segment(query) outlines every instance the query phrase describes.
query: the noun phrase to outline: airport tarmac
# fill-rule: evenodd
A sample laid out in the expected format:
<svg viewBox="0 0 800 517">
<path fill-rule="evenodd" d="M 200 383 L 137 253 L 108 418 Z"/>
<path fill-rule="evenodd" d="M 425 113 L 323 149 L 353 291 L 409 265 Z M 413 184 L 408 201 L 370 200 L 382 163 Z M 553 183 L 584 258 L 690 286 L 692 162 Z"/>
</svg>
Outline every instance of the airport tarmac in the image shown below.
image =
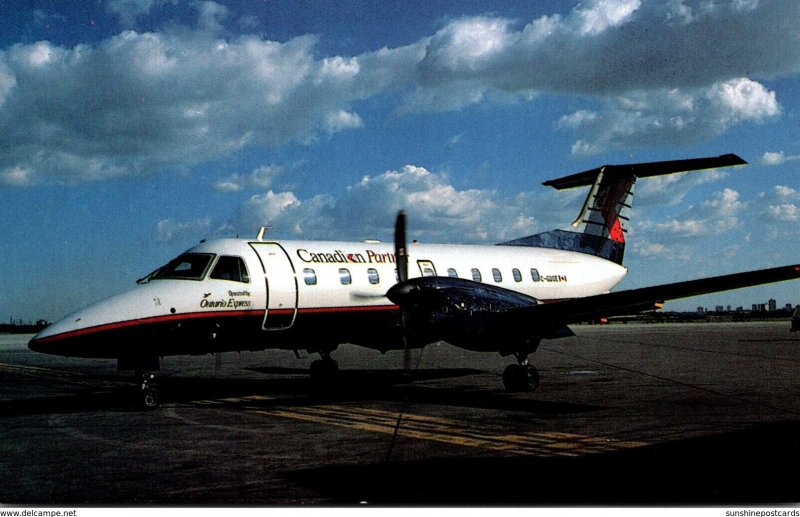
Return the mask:
<svg viewBox="0 0 800 517">
<path fill-rule="evenodd" d="M 800 335 L 790 333 L 789 322 L 576 326 L 577 337 L 545 342 L 531 358 L 542 374 L 537 393 L 504 393 L 500 374 L 511 358 L 468 352 L 440 343 L 412 353 L 407 373 L 402 352 L 380 353 L 345 345 L 333 354 L 341 369 L 337 385 L 323 392 L 313 390 L 306 371 L 314 356 L 298 359 L 291 352 L 271 351 L 213 356 L 164 358 L 162 374 L 162 408 L 140 411 L 130 401 L 131 386 L 116 374 L 114 361 L 75 359 L 41 355 L 27 350 L 28 336 L 0 335 L 0 503 L 13 505 L 78 506 L 141 506 L 449 505 L 551 506 L 780 504 L 800 502 L 797 474 L 800 453 Z"/>
</svg>

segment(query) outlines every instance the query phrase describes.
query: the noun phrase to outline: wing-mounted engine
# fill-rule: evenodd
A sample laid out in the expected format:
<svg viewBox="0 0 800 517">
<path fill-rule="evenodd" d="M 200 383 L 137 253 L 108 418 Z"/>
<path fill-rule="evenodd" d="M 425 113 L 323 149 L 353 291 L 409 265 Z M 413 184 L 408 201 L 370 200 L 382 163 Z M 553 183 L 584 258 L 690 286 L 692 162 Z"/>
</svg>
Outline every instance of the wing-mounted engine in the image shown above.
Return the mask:
<svg viewBox="0 0 800 517">
<path fill-rule="evenodd" d="M 474 350 L 501 349 L 508 345 L 509 350 L 517 348 L 518 344 L 545 337 L 564 337 L 573 333 L 561 324 L 557 329 L 548 329 L 546 325 L 503 325 L 503 315 L 513 310 L 537 305 L 541 302 L 535 298 L 513 291 L 464 279 L 444 277 L 421 277 L 399 283 L 387 292 L 387 297 L 400 306 L 404 314 L 404 324 L 408 346 L 416 347 L 441 340 L 463 348 Z"/>
<path fill-rule="evenodd" d="M 395 226 L 395 254 L 397 258 L 399 283 L 390 288 L 385 296 L 400 307 L 400 325 L 405 349 L 416 348 L 438 341 L 444 341 L 466 349 L 484 351 L 488 350 L 499 351 L 503 356 L 524 350 L 528 353 L 536 350 L 541 339 L 546 338 L 552 339 L 574 335 L 570 329 L 562 323 L 536 320 L 520 326 L 516 320 L 513 325 L 509 325 L 507 316 L 520 309 L 538 306 L 541 302 L 533 297 L 497 286 L 451 277 L 421 277 L 409 279 L 406 236 L 406 213 L 402 211 L 398 214 Z"/>
</svg>

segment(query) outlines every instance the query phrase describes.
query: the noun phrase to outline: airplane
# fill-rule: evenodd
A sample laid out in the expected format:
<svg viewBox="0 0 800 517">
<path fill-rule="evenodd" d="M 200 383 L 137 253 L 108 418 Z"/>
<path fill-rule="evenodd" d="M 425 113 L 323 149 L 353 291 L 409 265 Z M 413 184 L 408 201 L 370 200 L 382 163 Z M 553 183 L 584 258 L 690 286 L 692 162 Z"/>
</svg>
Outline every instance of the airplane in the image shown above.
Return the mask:
<svg viewBox="0 0 800 517">
<path fill-rule="evenodd" d="M 539 371 L 527 360 L 543 340 L 575 336 L 569 324 L 657 309 L 666 300 L 799 278 L 800 264 L 635 289 L 611 292 L 629 271 L 623 264 L 634 184 L 638 178 L 747 164 L 740 156 L 729 154 L 716 157 L 604 166 L 543 183 L 559 190 L 585 186 L 591 187 L 572 229 L 550 231 L 492 245 L 406 243 L 406 212 L 397 214 L 394 244 L 375 241 L 353 242 L 267 239 L 264 226 L 255 239 L 221 239 L 200 243 L 139 280 L 135 288 L 82 309 L 40 331 L 28 344 L 32 351 L 63 356 L 116 359 L 120 371 L 132 370 L 142 377 L 140 401 L 145 408 L 159 407 L 160 395 L 155 375 L 164 356 L 196 355 L 245 350 L 283 349 L 320 354 L 310 365 L 311 380 L 325 384 L 335 377 L 339 364 L 330 356 L 340 344 L 349 343 L 381 351 L 408 350 L 441 341 L 467 350 L 497 353 L 517 359 L 502 372 L 507 392 L 534 391 L 539 385 Z"/>
</svg>

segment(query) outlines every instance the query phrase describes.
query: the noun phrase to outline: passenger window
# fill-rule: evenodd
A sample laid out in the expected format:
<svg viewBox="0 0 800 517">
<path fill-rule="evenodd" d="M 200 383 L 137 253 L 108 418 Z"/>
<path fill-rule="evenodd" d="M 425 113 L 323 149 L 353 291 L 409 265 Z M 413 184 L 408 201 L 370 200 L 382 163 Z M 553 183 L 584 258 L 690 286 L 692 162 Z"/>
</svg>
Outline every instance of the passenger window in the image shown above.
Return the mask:
<svg viewBox="0 0 800 517">
<path fill-rule="evenodd" d="M 472 268 L 471 271 L 473 281 L 477 282 L 481 282 L 482 280 L 482 276 L 479 269 L 475 268 Z"/>
<path fill-rule="evenodd" d="M 492 272 L 493 278 L 495 282 L 500 283 L 498 282 L 502 282 L 502 275 L 499 269 L 493 267 Z"/>
<path fill-rule="evenodd" d="M 304 281 L 306 285 L 312 286 L 317 284 L 317 278 L 314 269 L 308 268 L 304 268 L 303 271 Z"/>
<path fill-rule="evenodd" d="M 533 268 L 529 271 L 531 272 L 531 277 L 534 282 L 539 282 L 540 280 L 540 275 L 537 269 Z"/>
<path fill-rule="evenodd" d="M 249 283 L 249 276 L 243 259 L 239 257 L 229 256 L 221 256 L 218 260 L 210 276 L 211 279 L 225 280 L 244 283 Z"/>
<path fill-rule="evenodd" d="M 428 267 L 424 267 L 423 270 L 423 276 L 427 277 L 431 277 L 435 276 L 434 270 L 432 268 Z"/>
<path fill-rule="evenodd" d="M 519 269 L 515 268 L 513 269 L 512 270 L 512 274 L 515 282 L 521 282 L 522 280 L 522 275 Z"/>
<path fill-rule="evenodd" d="M 373 268 L 369 268 L 367 271 L 370 284 L 374 285 L 379 283 L 380 279 L 379 278 L 379 274 L 377 270 Z"/>
<path fill-rule="evenodd" d="M 340 268 L 339 271 L 341 285 L 349 285 L 352 283 L 352 279 L 351 274 L 348 269 L 344 268 Z"/>
<path fill-rule="evenodd" d="M 452 278 L 458 278 L 458 276 L 457 271 L 453 268 L 448 268 L 447 273 L 448 271 L 448 276 Z"/>
</svg>

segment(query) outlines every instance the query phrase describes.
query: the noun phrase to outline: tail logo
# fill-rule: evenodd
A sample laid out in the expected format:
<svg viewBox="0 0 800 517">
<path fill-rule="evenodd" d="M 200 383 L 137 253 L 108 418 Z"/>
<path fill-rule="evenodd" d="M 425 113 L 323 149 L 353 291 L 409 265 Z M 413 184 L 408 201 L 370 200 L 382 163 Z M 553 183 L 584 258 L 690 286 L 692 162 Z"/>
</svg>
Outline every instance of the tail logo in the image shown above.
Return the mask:
<svg viewBox="0 0 800 517">
<path fill-rule="evenodd" d="M 613 223 L 610 229 L 609 234 L 610 239 L 616 242 L 623 243 L 625 242 L 625 238 L 624 231 L 620 222 L 619 218 L 615 218 Z"/>
</svg>

